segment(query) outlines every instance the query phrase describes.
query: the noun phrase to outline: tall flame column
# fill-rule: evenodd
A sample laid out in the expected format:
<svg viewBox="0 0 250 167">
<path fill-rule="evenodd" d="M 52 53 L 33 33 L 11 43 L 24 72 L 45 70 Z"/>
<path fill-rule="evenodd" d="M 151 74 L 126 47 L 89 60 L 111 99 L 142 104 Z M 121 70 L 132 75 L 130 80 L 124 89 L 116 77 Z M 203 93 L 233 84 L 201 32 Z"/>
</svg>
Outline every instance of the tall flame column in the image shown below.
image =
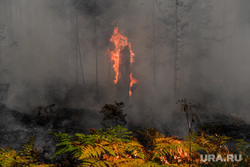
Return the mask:
<svg viewBox="0 0 250 167">
<path fill-rule="evenodd" d="M 132 65 L 134 62 L 134 55 L 135 55 L 131 48 L 131 44 L 132 43 L 128 42 L 128 38 L 119 32 L 118 25 L 114 30 L 111 39 L 110 37 L 110 42 L 113 43 L 114 47 L 112 50 L 108 49 L 108 53 L 107 54 L 110 60 L 113 64 L 113 68 L 115 73 L 115 78 L 113 82 L 116 86 L 116 89 L 117 99 L 121 101 L 127 101 L 132 94 L 132 86 L 138 82 L 133 76 L 132 69 Z"/>
</svg>

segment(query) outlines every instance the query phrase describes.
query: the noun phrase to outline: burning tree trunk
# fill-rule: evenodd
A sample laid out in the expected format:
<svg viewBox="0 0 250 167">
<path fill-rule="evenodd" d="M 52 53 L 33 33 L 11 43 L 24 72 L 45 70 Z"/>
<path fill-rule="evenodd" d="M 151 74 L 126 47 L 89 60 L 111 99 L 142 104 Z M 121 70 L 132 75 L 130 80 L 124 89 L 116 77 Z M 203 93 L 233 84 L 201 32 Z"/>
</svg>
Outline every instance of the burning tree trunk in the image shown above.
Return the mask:
<svg viewBox="0 0 250 167">
<path fill-rule="evenodd" d="M 117 84 L 117 95 L 120 96 L 125 96 L 120 98 L 123 98 L 118 100 L 128 99 L 128 97 L 132 95 L 132 88 L 133 84 L 137 83 L 138 81 L 133 77 L 132 68 L 131 68 L 134 61 L 134 55 L 135 55 L 131 48 L 131 43 L 128 42 L 128 38 L 119 32 L 118 25 L 114 30 L 113 34 L 110 40 L 110 42 L 114 44 L 114 49 L 112 50 L 108 50 L 107 56 L 108 55 L 109 57 L 112 64 L 113 62 L 113 67 L 115 74 L 115 80 L 113 81 L 116 86 Z"/>
<path fill-rule="evenodd" d="M 181 19 L 180 8 L 181 4 L 180 0 L 176 0 L 176 48 L 175 65 L 175 100 L 180 98 L 180 87 L 181 73 L 180 69 L 181 49 Z"/>
<path fill-rule="evenodd" d="M 130 51 L 128 46 L 126 46 L 122 51 L 121 49 L 120 56 L 120 69 L 119 67 L 120 75 L 120 79 L 118 80 L 117 87 L 117 99 L 126 103 L 128 101 L 129 97 L 130 79 Z"/>
</svg>

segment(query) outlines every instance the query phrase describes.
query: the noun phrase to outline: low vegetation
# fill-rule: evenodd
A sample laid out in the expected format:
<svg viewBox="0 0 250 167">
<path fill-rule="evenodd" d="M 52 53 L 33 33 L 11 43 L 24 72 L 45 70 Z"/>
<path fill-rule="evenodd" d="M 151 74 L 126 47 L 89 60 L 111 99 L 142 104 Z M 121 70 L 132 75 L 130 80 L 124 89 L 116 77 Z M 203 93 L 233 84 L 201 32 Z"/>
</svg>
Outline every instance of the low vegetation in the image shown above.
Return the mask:
<svg viewBox="0 0 250 167">
<path fill-rule="evenodd" d="M 73 137 L 65 133 L 51 133 L 54 137 L 57 143 L 55 152 L 52 158 L 61 159 L 60 163 L 50 164 L 44 164 L 40 161 L 39 156 L 40 152 L 34 147 L 34 138 L 31 138 L 27 143 L 22 146 L 22 150 L 18 152 L 8 147 L 0 150 L 0 165 L 4 167 L 27 166 L 74 166 L 119 167 L 128 166 L 133 167 L 140 166 L 144 167 L 159 166 L 225 166 L 249 166 L 250 162 L 248 157 L 249 147 L 245 141 L 241 140 L 236 140 L 234 151 L 227 148 L 227 142 L 230 141 L 230 137 L 216 135 L 214 136 L 208 135 L 203 132 L 199 135 L 193 132 L 186 138 L 182 140 L 176 137 L 166 136 L 155 129 L 151 128 L 146 128 L 136 133 L 140 134 L 143 139 L 139 143 L 139 139 L 135 138 L 127 129 L 119 126 L 99 130 L 91 129 L 91 133 L 86 135 L 84 134 L 76 133 Z M 243 155 L 243 160 L 240 162 L 200 162 L 200 153 L 207 154 L 220 154 L 223 156 L 230 153 L 239 153 Z M 191 150 L 189 148 L 191 140 Z"/>
<path fill-rule="evenodd" d="M 105 125 L 103 129 L 98 129 L 90 128 L 89 134 L 75 133 L 73 136 L 66 133 L 49 133 L 54 137 L 55 143 L 55 151 L 52 157 L 51 157 L 53 164 L 44 164 L 40 158 L 40 151 L 35 148 L 35 138 L 31 137 L 22 147 L 21 151 L 16 151 L 9 147 L 0 149 L 0 166 L 7 167 L 24 167 L 29 166 L 33 167 L 37 166 L 44 167 L 54 166 L 61 167 L 131 167 L 178 166 L 209 166 L 232 167 L 250 167 L 250 161 L 249 159 L 250 147 L 248 143 L 241 139 L 234 139 L 221 134 L 213 133 L 205 133 L 204 129 L 212 129 L 208 127 L 202 127 L 197 134 L 192 129 L 192 123 L 198 120 L 196 115 L 192 110 L 193 104 L 185 99 L 179 101 L 182 110 L 186 115 L 187 123 L 189 131 L 187 137 L 181 139 L 177 137 L 164 135 L 154 128 L 145 128 L 136 132 L 131 132 L 121 126 L 120 121 L 123 120 L 126 125 L 125 115 L 122 109 L 124 106 L 123 102 L 113 104 L 105 105 L 100 112 L 104 114 L 103 121 L 111 119 L 114 124 L 114 127 Z M 201 162 L 201 156 L 206 154 L 221 155 L 225 157 L 230 154 L 241 154 L 243 159 L 239 162 L 215 162 Z M 229 145 L 234 147 L 229 147 Z"/>
</svg>

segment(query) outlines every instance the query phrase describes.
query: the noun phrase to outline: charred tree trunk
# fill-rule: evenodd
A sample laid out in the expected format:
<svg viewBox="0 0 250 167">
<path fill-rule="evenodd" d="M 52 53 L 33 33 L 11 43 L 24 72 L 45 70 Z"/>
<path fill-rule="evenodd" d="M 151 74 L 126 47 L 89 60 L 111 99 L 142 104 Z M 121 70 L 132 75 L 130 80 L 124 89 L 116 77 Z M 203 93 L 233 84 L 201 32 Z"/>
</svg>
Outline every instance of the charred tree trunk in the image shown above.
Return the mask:
<svg viewBox="0 0 250 167">
<path fill-rule="evenodd" d="M 119 80 L 118 79 L 117 88 L 117 98 L 119 101 L 123 101 L 126 105 L 127 103 L 129 98 L 129 94 L 130 78 L 130 52 L 128 47 L 125 48 L 125 49 L 120 52 L 120 76 L 121 76 Z"/>
<path fill-rule="evenodd" d="M 180 60 L 181 58 L 181 17 L 180 8 L 181 4 L 180 0 L 176 0 L 176 47 L 175 64 L 175 87 L 174 92 L 175 96 L 175 100 L 180 98 L 180 90 L 181 72 L 180 68 L 181 64 Z"/>
</svg>

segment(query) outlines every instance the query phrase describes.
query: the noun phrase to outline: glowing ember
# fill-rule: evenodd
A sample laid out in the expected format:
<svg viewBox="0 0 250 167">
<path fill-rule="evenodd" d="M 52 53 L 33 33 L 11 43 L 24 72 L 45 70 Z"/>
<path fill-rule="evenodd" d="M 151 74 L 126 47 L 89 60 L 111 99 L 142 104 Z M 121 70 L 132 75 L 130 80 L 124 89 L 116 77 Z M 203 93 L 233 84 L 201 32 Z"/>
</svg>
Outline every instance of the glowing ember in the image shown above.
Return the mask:
<svg viewBox="0 0 250 167">
<path fill-rule="evenodd" d="M 130 53 L 130 81 L 129 92 L 129 96 L 133 95 L 131 89 L 134 83 L 135 84 L 139 81 L 134 78 L 133 79 L 132 69 L 131 71 L 132 64 L 134 61 L 134 55 L 135 55 L 131 48 L 131 43 L 128 42 L 128 38 L 123 35 L 124 34 L 119 33 L 119 29 L 117 25 L 114 29 L 112 37 L 110 38 L 110 42 L 114 44 L 114 48 L 112 51 L 108 49 L 108 53 L 107 53 L 110 59 L 113 64 L 113 68 L 115 73 L 115 77 L 114 84 L 117 84 L 118 81 L 121 76 L 119 69 L 120 67 L 121 62 L 120 61 L 120 53 L 124 48 L 128 46 Z"/>
</svg>

